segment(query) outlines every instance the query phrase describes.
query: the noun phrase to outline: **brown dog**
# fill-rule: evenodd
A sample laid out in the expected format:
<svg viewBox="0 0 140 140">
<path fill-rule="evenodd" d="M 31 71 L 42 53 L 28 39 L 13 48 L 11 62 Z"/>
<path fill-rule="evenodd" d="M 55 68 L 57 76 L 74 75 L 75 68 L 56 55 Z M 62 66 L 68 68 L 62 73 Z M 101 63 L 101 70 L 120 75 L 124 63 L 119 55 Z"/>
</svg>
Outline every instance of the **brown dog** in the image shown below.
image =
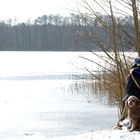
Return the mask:
<svg viewBox="0 0 140 140">
<path fill-rule="evenodd" d="M 140 100 L 135 96 L 131 96 L 127 99 L 126 103 L 127 101 L 128 112 L 128 116 L 130 120 L 130 126 L 129 129 L 131 133 L 133 131 L 139 129 L 140 117 Z"/>
</svg>

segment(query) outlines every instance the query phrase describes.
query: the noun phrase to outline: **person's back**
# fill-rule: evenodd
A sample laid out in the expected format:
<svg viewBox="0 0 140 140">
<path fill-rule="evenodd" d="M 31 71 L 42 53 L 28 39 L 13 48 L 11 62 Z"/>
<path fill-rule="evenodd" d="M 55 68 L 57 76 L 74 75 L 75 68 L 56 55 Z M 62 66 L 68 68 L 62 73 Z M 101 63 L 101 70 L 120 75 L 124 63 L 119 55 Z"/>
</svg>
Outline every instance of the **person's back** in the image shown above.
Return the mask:
<svg viewBox="0 0 140 140">
<path fill-rule="evenodd" d="M 140 100 L 140 66 L 136 65 L 135 67 L 130 70 L 130 75 L 128 77 L 126 85 L 126 89 L 127 95 L 128 97 L 132 95 L 133 95 L 139 98 Z"/>
</svg>

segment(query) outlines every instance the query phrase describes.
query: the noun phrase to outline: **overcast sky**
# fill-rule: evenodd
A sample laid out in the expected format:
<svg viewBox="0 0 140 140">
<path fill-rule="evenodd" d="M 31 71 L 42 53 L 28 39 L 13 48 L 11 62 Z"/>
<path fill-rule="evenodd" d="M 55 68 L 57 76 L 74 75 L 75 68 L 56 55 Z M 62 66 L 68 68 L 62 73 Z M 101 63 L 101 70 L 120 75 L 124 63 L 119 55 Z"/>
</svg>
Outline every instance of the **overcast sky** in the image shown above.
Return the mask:
<svg viewBox="0 0 140 140">
<path fill-rule="evenodd" d="M 75 4 L 75 1 L 77 0 L 0 0 L 0 20 L 2 19 L 13 18 L 11 19 L 16 18 L 20 20 L 33 19 L 39 16 L 41 16 L 47 14 L 47 15 L 52 14 L 54 14 L 69 15 L 67 14 L 72 13 L 72 10 Z"/>
<path fill-rule="evenodd" d="M 67 15 L 71 13 L 73 13 L 74 9 L 75 11 L 78 9 L 77 5 L 77 1 L 79 0 L 0 0 L 0 20 L 5 20 L 9 18 L 14 19 L 18 19 L 18 21 L 26 21 L 29 19 L 33 20 L 38 17 L 43 15 L 58 14 L 63 15 Z M 97 9 L 98 11 L 98 6 L 94 4 L 92 5 L 91 3 L 92 8 Z M 98 2 L 100 1 L 101 6 L 103 6 L 104 8 L 103 1 L 98 0 Z M 117 7 L 121 8 L 121 5 L 119 5 Z M 115 1 L 116 0 L 112 0 L 113 4 Z M 129 12 L 126 10 L 124 10 L 124 6 L 123 9 L 124 11 Z M 92 0 L 88 0 L 86 1 L 91 1 L 93 2 Z M 100 12 L 102 11 L 100 10 L 99 10 Z M 121 12 L 119 11 L 118 11 L 116 12 Z M 115 5 L 116 6 L 116 3 Z"/>
</svg>

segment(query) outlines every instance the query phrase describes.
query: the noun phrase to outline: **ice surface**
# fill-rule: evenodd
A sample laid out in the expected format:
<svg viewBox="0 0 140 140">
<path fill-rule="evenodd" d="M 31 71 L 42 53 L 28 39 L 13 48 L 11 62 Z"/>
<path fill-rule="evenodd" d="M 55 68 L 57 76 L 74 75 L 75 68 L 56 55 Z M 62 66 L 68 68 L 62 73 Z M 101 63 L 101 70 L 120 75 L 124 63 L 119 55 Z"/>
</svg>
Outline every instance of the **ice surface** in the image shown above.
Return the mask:
<svg viewBox="0 0 140 140">
<path fill-rule="evenodd" d="M 76 57 L 78 59 L 77 54 L 71 55 L 71 53 L 65 53 L 62 56 L 61 53 L 57 53 L 33 52 L 0 52 L 0 79 L 0 100 L 0 140 L 33 140 L 58 139 L 84 138 L 87 135 L 91 135 L 90 133 L 86 134 L 80 134 L 83 133 L 104 129 L 108 129 L 112 128 L 117 119 L 117 109 L 100 103 L 96 95 L 94 96 L 89 94 L 90 90 L 86 90 L 86 88 L 78 90 L 77 95 L 71 85 L 74 82 L 70 80 L 59 80 L 35 79 L 37 80 L 30 79 L 30 76 L 43 75 L 52 73 L 69 72 L 75 72 L 76 68 L 70 65 L 72 59 Z M 17 76 L 21 77 L 26 76 L 26 79 L 8 79 L 4 77 L 15 77 Z M 58 60 L 57 65 L 55 65 L 56 61 L 56 57 Z M 79 65 L 84 64 L 80 60 Z M 64 59 L 65 56 L 68 59 Z M 76 72 L 79 72 L 78 68 Z"/>
</svg>

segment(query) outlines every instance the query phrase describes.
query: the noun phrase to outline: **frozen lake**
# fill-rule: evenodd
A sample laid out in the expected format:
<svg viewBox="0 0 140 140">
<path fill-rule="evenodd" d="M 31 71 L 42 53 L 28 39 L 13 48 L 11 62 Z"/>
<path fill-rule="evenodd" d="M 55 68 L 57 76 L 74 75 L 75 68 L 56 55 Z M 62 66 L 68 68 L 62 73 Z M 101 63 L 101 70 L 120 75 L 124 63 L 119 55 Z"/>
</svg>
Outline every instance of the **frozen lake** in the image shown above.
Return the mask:
<svg viewBox="0 0 140 140">
<path fill-rule="evenodd" d="M 0 85 L 1 89 L 0 94 L 0 108 L 1 112 L 0 119 L 0 139 L 4 140 L 12 138 L 15 139 L 19 137 L 29 137 L 35 135 L 41 135 L 46 138 L 50 137 L 72 135 L 80 134 L 85 132 L 89 132 L 97 130 L 108 129 L 112 128 L 117 119 L 117 110 L 115 107 L 111 107 L 106 104 L 101 104 L 100 99 L 97 94 L 91 94 L 92 90 L 90 86 L 86 87 L 80 86 L 79 87 L 78 91 L 75 85 L 80 85 L 84 82 L 81 80 L 73 80 L 70 78 L 64 78 L 64 75 L 80 74 L 85 72 L 82 67 L 87 66 L 91 67 L 92 66 L 95 68 L 93 65 L 84 61 L 79 58 L 80 55 L 87 55 L 87 53 L 73 52 L 0 52 Z"/>
</svg>

